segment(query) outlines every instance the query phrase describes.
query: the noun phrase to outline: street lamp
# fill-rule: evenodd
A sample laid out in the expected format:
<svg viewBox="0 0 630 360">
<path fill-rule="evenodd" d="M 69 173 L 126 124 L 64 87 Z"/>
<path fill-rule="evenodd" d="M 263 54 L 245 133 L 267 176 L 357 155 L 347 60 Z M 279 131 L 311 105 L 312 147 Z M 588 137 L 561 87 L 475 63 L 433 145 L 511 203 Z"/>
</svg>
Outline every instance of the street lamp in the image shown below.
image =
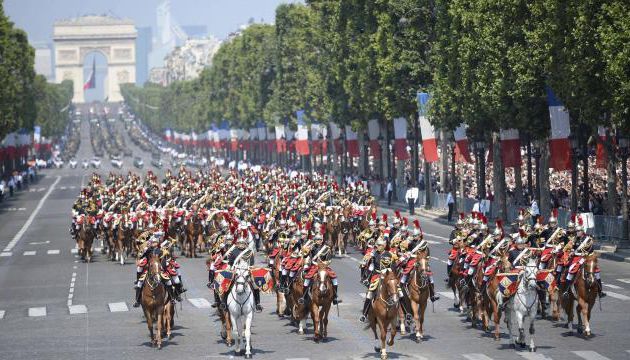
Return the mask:
<svg viewBox="0 0 630 360">
<path fill-rule="evenodd" d="M 485 166 L 485 152 L 486 144 L 484 140 L 480 139 L 472 142 L 473 151 L 475 151 L 477 160 L 478 172 L 479 181 L 478 182 L 478 196 L 482 199 L 486 199 L 486 184 L 485 175 L 486 171 Z"/>
<path fill-rule="evenodd" d="M 341 133 L 339 137 L 340 142 L 341 140 L 342 148 L 342 152 L 340 160 L 341 164 L 341 179 L 340 183 L 344 183 L 343 182 L 345 178 L 346 168 L 346 160 L 345 162 L 346 156 L 346 152 L 345 132 L 345 128 Z"/>
<path fill-rule="evenodd" d="M 621 159 L 622 163 L 621 169 L 622 171 L 622 206 L 623 226 L 622 224 L 623 232 L 622 239 L 624 240 L 623 247 L 627 247 L 629 238 L 628 229 L 628 211 L 627 184 L 628 180 L 627 175 L 627 161 L 630 154 L 629 149 L 630 145 L 630 141 L 627 137 L 623 136 L 619 136 L 618 139 L 619 155 Z"/>
<path fill-rule="evenodd" d="M 322 172 L 324 172 L 323 167 L 323 153 L 324 141 L 323 143 L 324 137 L 321 132 L 318 135 L 318 142 L 320 149 L 320 158 L 319 165 L 322 170 Z"/>
<path fill-rule="evenodd" d="M 540 176 L 540 170 L 541 148 L 540 150 L 541 145 L 540 142 L 536 141 L 533 148 L 532 154 L 535 159 L 536 175 L 536 190 L 535 197 L 538 204 L 540 205 L 541 189 L 540 190 L 541 185 Z"/>
<path fill-rule="evenodd" d="M 572 185 L 571 192 L 571 211 L 575 213 L 577 210 L 577 205 L 578 201 L 577 196 L 577 168 L 578 160 L 580 156 L 580 142 L 578 137 L 573 134 L 569 134 L 569 140 L 571 148 L 572 161 L 571 184 Z"/>
<path fill-rule="evenodd" d="M 369 153 L 368 149 L 369 149 L 368 145 L 370 140 L 366 130 L 364 133 L 363 139 L 364 143 L 364 176 L 367 178 L 370 172 L 369 165 Z"/>
</svg>

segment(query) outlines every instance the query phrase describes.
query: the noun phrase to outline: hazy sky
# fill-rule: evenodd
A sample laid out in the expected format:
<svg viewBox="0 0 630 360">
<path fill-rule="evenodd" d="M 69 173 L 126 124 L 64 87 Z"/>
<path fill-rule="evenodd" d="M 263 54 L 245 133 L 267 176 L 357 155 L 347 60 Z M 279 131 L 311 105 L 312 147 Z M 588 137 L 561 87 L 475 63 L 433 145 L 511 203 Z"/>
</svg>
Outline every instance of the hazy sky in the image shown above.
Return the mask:
<svg viewBox="0 0 630 360">
<path fill-rule="evenodd" d="M 123 18 L 129 18 L 135 21 L 136 27 L 151 26 L 155 37 L 156 15 L 156 7 L 163 0 L 4 0 L 5 11 L 12 21 L 19 27 L 27 31 L 30 42 L 51 42 L 53 22 L 57 20 L 91 14 L 108 14 Z M 179 25 L 206 25 L 210 34 L 214 35 L 221 39 L 240 25 L 244 24 L 252 17 L 258 22 L 263 19 L 267 22 L 273 21 L 276 7 L 281 3 L 302 2 L 298 0 L 171 0 L 171 15 Z"/>
</svg>

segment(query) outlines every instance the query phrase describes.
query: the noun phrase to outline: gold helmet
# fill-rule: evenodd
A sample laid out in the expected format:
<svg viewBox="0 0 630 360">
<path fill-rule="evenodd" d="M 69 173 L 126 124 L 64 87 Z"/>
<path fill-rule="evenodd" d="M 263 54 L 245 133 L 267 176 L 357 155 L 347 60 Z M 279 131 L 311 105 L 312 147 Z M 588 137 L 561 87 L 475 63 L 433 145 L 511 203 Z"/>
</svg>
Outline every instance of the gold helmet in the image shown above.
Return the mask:
<svg viewBox="0 0 630 360">
<path fill-rule="evenodd" d="M 380 261 L 381 268 L 387 268 L 391 266 L 393 259 L 392 255 L 390 253 L 386 253 L 381 256 Z"/>
</svg>

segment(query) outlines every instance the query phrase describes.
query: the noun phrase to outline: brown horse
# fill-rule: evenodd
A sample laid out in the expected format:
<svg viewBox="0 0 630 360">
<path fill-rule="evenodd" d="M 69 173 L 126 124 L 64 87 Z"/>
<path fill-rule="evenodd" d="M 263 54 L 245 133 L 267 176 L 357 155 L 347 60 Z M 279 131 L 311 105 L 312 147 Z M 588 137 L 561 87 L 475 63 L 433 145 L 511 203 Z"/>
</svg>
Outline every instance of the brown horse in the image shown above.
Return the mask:
<svg viewBox="0 0 630 360">
<path fill-rule="evenodd" d="M 576 299 L 577 303 L 575 310 L 578 318 L 578 325 L 577 330 L 579 334 L 583 334 L 587 337 L 591 336 L 590 320 L 591 316 L 591 311 L 594 305 L 598 295 L 598 285 L 595 276 L 595 271 L 598 262 L 596 254 L 591 254 L 585 257 L 585 261 L 580 270 L 575 274 L 574 285 L 575 291 L 569 288 L 569 297 L 562 300 L 564 309 L 567 314 L 567 328 L 572 329 L 573 323 L 573 304 Z"/>
<path fill-rule="evenodd" d="M 144 286 L 142 290 L 141 303 L 149 331 L 152 344 L 157 346 L 160 350 L 162 343 L 162 330 L 164 311 L 165 306 L 170 300 L 164 284 L 161 281 L 159 252 L 155 251 L 150 254 L 148 264 L 148 269 Z M 154 322 L 158 330 L 154 333 Z"/>
<path fill-rule="evenodd" d="M 304 282 L 303 271 L 299 271 L 299 273 L 295 274 L 294 280 L 290 287 L 289 295 L 287 301 L 287 305 L 291 310 L 292 318 L 298 325 L 298 334 L 303 335 L 305 331 L 306 324 L 306 320 L 308 316 L 308 308 L 304 304 L 300 304 L 298 300 L 302 298 L 306 290 L 304 286 Z"/>
<path fill-rule="evenodd" d="M 78 233 L 77 240 L 78 253 L 83 261 L 90 263 L 93 255 L 93 250 L 92 248 L 93 242 L 96 237 L 97 226 L 94 218 L 90 216 L 86 216 L 82 223 Z"/>
<path fill-rule="evenodd" d="M 174 320 L 176 309 L 175 305 L 171 301 L 167 301 L 164 307 L 163 318 L 162 316 L 163 323 L 162 328 L 164 331 L 164 336 L 169 340 L 171 339 L 172 331 L 173 326 L 174 328 Z"/>
<path fill-rule="evenodd" d="M 200 235 L 201 237 L 202 231 L 201 220 L 198 213 L 195 211 L 189 219 L 184 227 L 184 243 L 183 249 L 186 257 L 194 258 L 198 257 L 197 256 L 196 252 L 198 244 Z"/>
<path fill-rule="evenodd" d="M 483 329 L 488 332 L 490 319 L 491 317 L 494 324 L 494 337 L 495 341 L 500 340 L 500 325 L 501 313 L 500 306 L 497 300 L 497 296 L 503 296 L 499 294 L 499 283 L 496 274 L 505 272 L 511 267 L 507 258 L 507 256 L 503 256 L 497 260 L 499 263 L 496 270 L 493 275 L 488 278 L 486 288 L 482 294 L 483 298 L 484 308 L 482 312 Z"/>
<path fill-rule="evenodd" d="M 398 311 L 399 299 L 398 292 L 399 282 L 395 273 L 388 269 L 381 276 L 378 287 L 375 292 L 375 299 L 373 299 L 368 316 L 369 326 L 373 331 L 376 343 L 374 350 L 381 353 L 381 359 L 388 359 L 387 346 L 393 346 L 397 330 Z M 390 336 L 389 341 L 386 341 L 388 331 L 390 331 Z M 380 344 L 379 341 L 379 334 L 380 336 Z"/>
<path fill-rule="evenodd" d="M 282 257 L 280 254 L 283 250 L 282 249 L 275 259 L 273 271 L 274 281 L 274 290 L 276 294 L 276 312 L 279 318 L 283 318 L 286 314 L 287 306 L 287 300 L 284 292 L 280 290 L 281 267 Z"/>
<path fill-rule="evenodd" d="M 328 263 L 324 262 L 320 262 L 318 265 L 318 273 L 314 277 L 312 287 L 312 292 L 310 308 L 311 318 L 313 319 L 314 329 L 314 339 L 316 343 L 323 339 L 325 341 L 327 337 L 328 316 L 333 300 L 333 286 L 332 281 L 327 272 Z"/>
<path fill-rule="evenodd" d="M 460 279 L 462 279 L 461 273 L 463 261 L 460 261 L 462 256 L 460 253 L 453 261 L 453 264 L 450 273 L 448 273 L 448 279 L 447 286 L 451 288 L 453 293 L 454 302 L 453 307 L 463 313 L 462 300 L 460 296 Z"/>
<path fill-rule="evenodd" d="M 415 335 L 417 341 L 422 340 L 424 336 L 424 327 L 423 329 L 424 316 L 430 294 L 429 285 L 430 284 L 428 260 L 428 256 L 425 252 L 421 252 L 416 255 L 416 261 L 414 267 L 409 274 L 409 298 L 411 302 L 411 308 L 416 330 Z"/>
<path fill-rule="evenodd" d="M 217 307 L 217 313 L 221 321 L 222 325 L 221 335 L 222 339 L 226 341 L 226 346 L 232 346 L 233 342 L 232 331 L 232 325 L 230 315 L 228 309 L 221 306 Z M 212 290 L 215 291 L 217 290 Z"/>
</svg>

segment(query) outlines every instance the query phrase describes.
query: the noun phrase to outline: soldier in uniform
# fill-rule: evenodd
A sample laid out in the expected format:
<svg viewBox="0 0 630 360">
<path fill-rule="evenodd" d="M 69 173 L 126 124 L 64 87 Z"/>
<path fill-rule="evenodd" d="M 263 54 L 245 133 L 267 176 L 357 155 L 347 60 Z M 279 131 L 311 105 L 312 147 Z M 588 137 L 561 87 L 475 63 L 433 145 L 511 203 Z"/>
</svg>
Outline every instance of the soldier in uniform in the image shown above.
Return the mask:
<svg viewBox="0 0 630 360">
<path fill-rule="evenodd" d="M 396 259 L 390 252 L 385 250 L 386 243 L 383 238 L 379 238 L 376 243 L 376 251 L 370 261 L 368 268 L 370 270 L 371 274 L 368 285 L 368 289 L 363 307 L 362 314 L 359 321 L 365 323 L 367 316 L 375 290 L 377 287 L 377 283 L 380 279 L 380 274 L 388 269 L 395 271 L 393 266 Z M 402 298 L 404 294 L 399 288 L 399 296 Z"/>
<path fill-rule="evenodd" d="M 236 247 L 232 249 L 227 253 L 223 261 L 228 263 L 229 267 L 233 267 L 237 260 L 241 260 L 248 261 L 250 266 L 254 266 L 254 257 L 252 251 L 248 247 L 248 236 L 245 229 L 241 234 L 236 243 Z M 252 286 L 253 293 L 255 304 L 255 308 L 256 312 L 261 312 L 263 309 L 260 303 L 260 290 L 257 288 Z M 224 297 L 222 300 L 222 306 L 226 306 L 224 307 L 227 308 L 227 295 L 231 291 L 227 290 Z"/>
<path fill-rule="evenodd" d="M 151 237 L 145 249 L 137 262 L 137 279 L 135 283 L 135 302 L 132 307 L 139 307 L 141 301 L 142 289 L 144 282 L 144 276 L 146 276 L 149 256 L 152 252 L 157 251 L 161 253 L 161 247 L 160 240 L 163 235 L 163 232 L 155 232 Z M 170 278 L 166 280 L 161 277 L 165 287 L 173 302 L 176 300 L 181 302 L 181 298 L 177 293 Z M 164 243 L 169 241 L 167 239 Z"/>
<path fill-rule="evenodd" d="M 566 279 L 566 283 L 565 292 L 563 293 L 563 297 L 568 297 L 571 291 L 572 286 L 576 276 L 586 257 L 593 253 L 594 239 L 589 235 L 585 233 L 581 217 L 578 219 L 578 223 L 576 227 L 576 233 L 575 250 L 573 250 L 571 259 Z M 598 294 L 600 298 L 604 298 L 607 294 L 603 292 L 601 279 L 600 269 L 598 265 L 594 270 L 594 274 L 598 287 Z"/>
</svg>

